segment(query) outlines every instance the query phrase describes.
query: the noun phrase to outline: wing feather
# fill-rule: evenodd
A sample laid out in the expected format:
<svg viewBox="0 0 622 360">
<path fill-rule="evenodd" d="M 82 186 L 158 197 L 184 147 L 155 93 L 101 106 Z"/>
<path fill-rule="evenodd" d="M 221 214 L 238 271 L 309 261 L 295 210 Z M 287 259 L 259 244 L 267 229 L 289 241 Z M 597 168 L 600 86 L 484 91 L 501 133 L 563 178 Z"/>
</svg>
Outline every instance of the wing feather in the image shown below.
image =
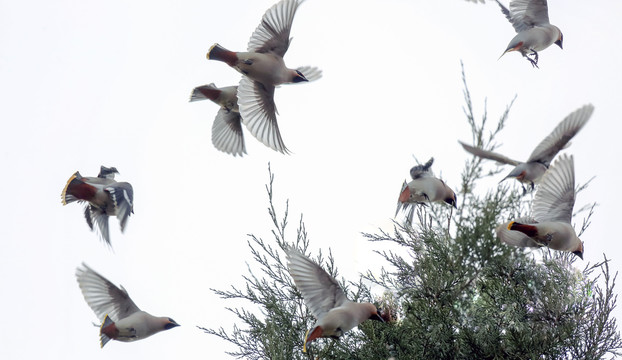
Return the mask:
<svg viewBox="0 0 622 360">
<path fill-rule="evenodd" d="M 293 20 L 297 9 L 304 0 L 282 0 L 266 11 L 259 26 L 254 31 L 248 43 L 248 52 L 274 53 L 282 58 L 288 49 L 290 42 L 290 33 Z"/>
<path fill-rule="evenodd" d="M 317 264 L 294 248 L 290 248 L 287 252 L 288 266 L 289 271 L 298 289 L 302 294 L 307 306 L 310 310 L 314 317 L 318 319 L 331 309 L 339 306 L 348 301 L 345 294 L 336 280 Z"/>
<path fill-rule="evenodd" d="M 551 161 L 559 151 L 566 147 L 568 143 L 582 128 L 590 118 L 594 110 L 594 105 L 588 104 L 571 113 L 559 123 L 553 131 L 534 149 L 527 162 L 532 162 L 537 161 L 549 166 Z"/>
<path fill-rule="evenodd" d="M 473 147 L 459 141 L 459 142 L 466 151 L 478 157 L 496 161 L 503 164 L 513 165 L 516 166 L 522 162 L 517 161 L 495 152 L 484 150 L 480 148 Z"/>
<path fill-rule="evenodd" d="M 497 0 L 502 12 L 514 27 L 517 33 L 533 28 L 535 26 L 549 24 L 548 9 L 547 0 L 510 0 L 509 10 Z"/>
<path fill-rule="evenodd" d="M 100 321 L 103 321 L 106 315 L 116 322 L 140 310 L 129 296 L 126 290 L 122 287 L 118 287 L 83 263 L 76 270 L 76 277 L 83 295 L 87 303 L 94 312 Z"/>
<path fill-rule="evenodd" d="M 276 118 L 276 107 L 274 101 L 274 86 L 268 86 L 243 76 L 238 87 L 238 103 L 242 120 L 251 134 L 268 147 L 285 154 L 289 153 L 281 137 Z"/>
<path fill-rule="evenodd" d="M 240 113 L 222 107 L 218 112 L 212 127 L 212 142 L 216 149 L 234 156 L 246 154 L 246 150 L 242 128 L 242 121 Z"/>
<path fill-rule="evenodd" d="M 575 191 L 574 166 L 573 157 L 564 154 L 557 159 L 555 163 L 544 175 L 536 193 L 533 203 L 533 216 L 538 222 L 553 221 L 558 221 L 571 223 L 572 217 L 572 212 L 575 200 Z"/>
</svg>

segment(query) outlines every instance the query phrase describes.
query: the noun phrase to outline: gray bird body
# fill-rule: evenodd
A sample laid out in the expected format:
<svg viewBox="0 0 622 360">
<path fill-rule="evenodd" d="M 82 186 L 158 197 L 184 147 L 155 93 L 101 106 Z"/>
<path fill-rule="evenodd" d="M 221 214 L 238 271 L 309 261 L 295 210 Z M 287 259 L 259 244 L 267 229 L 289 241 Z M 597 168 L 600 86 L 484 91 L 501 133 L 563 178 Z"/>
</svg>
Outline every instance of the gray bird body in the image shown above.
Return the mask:
<svg viewBox="0 0 622 360">
<path fill-rule="evenodd" d="M 237 92 L 237 86 L 230 86 L 218 88 L 213 83 L 194 88 L 189 102 L 199 101 L 207 99 L 219 105 L 220 108 L 214 120 L 212 127 L 212 143 L 217 150 L 236 156 L 246 154 L 245 142 L 242 127 L 242 120 L 239 110 Z"/>
<path fill-rule="evenodd" d="M 379 316 L 376 307 L 370 303 L 359 303 L 348 300 L 345 294 L 336 280 L 317 264 L 293 248 L 287 250 L 288 269 L 298 289 L 301 293 L 309 310 L 317 320 L 308 336 L 305 340 L 305 344 L 319 337 L 329 337 L 338 338 L 367 319 L 382 320 Z"/>
<path fill-rule="evenodd" d="M 518 51 L 525 57 L 534 51 L 538 52 L 547 48 L 556 42 L 562 34 L 558 27 L 549 24 L 545 24 L 541 26 L 536 26 L 527 30 L 518 33 L 509 43 L 505 51 Z"/>
<path fill-rule="evenodd" d="M 539 143 L 525 162 L 521 162 L 507 157 L 501 154 L 468 145 L 459 141 L 464 149 L 475 156 L 495 161 L 502 164 L 514 165 L 514 168 L 502 181 L 509 178 L 514 178 L 524 184 L 530 184 L 532 188 L 539 182 L 557 153 L 568 145 L 570 140 L 580 131 L 590 118 L 594 110 L 593 105 L 589 104 L 576 110 L 564 118 L 547 137 Z"/>
<path fill-rule="evenodd" d="M 250 38 L 246 52 L 235 52 L 227 50 L 218 44 L 214 44 L 207 54 L 207 58 L 211 60 L 223 61 L 243 75 L 238 87 L 238 103 L 242 120 L 253 136 L 270 148 L 283 153 L 289 152 L 281 137 L 276 118 L 277 110 L 274 101 L 274 95 L 275 87 L 282 84 L 312 81 L 321 78 L 321 71 L 313 67 L 301 67 L 297 69 L 290 69 L 285 64 L 283 58 L 290 44 L 290 32 L 294 16 L 302 0 L 282 0 L 266 11 L 259 26 L 255 30 Z"/>
<path fill-rule="evenodd" d="M 282 57 L 272 53 L 246 52 L 236 52 L 237 61 L 233 67 L 242 74 L 247 76 L 253 80 L 259 82 L 265 86 L 270 86 L 275 87 L 282 84 L 289 83 L 293 83 L 295 78 L 299 77 L 295 69 L 290 69 L 286 66 Z"/>
<path fill-rule="evenodd" d="M 411 168 L 410 173 L 412 180 L 409 182 L 404 181 L 398 199 L 397 207 L 395 217 L 401 208 L 406 212 L 408 220 L 412 223 L 415 205 L 433 202 L 447 203 L 455 207 L 457 206 L 456 196 L 454 191 L 441 180 L 433 176 L 430 169 L 434 160 L 432 157 L 429 161 L 422 165 L 418 165 Z"/>
<path fill-rule="evenodd" d="M 109 232 L 108 217 L 115 216 L 119 219 L 121 230 L 123 232 L 127 223 L 130 214 L 133 213 L 133 189 L 130 183 L 124 182 L 119 182 L 114 179 L 114 175 L 117 171 L 116 168 L 106 168 L 102 166 L 102 168 L 98 177 L 84 177 L 78 172 L 74 173 L 67 182 L 65 187 L 61 193 L 61 197 L 63 205 L 73 202 L 87 202 L 84 211 L 85 218 L 91 230 L 97 230 L 102 240 L 111 245 Z"/>
<path fill-rule="evenodd" d="M 545 174 L 533 201 L 532 212 L 532 218 L 523 218 L 500 225 L 497 229 L 497 234 L 501 241 L 514 246 L 529 247 L 537 247 L 546 246 L 555 250 L 571 252 L 582 258 L 583 254 L 583 245 L 576 233 L 571 223 L 575 197 L 574 164 L 572 156 L 562 155 Z"/>
<path fill-rule="evenodd" d="M 563 40 L 563 36 L 559 28 L 549 23 L 547 0 L 511 0 L 509 10 L 497 0 L 502 12 L 510 22 L 516 30 L 517 34 L 510 42 L 504 52 L 501 56 L 510 51 L 517 51 L 530 61 L 533 66 L 537 68 L 538 56 L 537 52 L 544 50 L 554 43 L 562 48 Z M 528 55 L 535 55 L 534 59 L 529 58 Z"/>
<path fill-rule="evenodd" d="M 119 333 L 117 337 L 114 340 L 126 342 L 141 340 L 153 335 L 161 331 L 165 330 L 164 326 L 170 322 L 168 317 L 156 317 L 144 311 L 138 311 L 126 317 L 114 322 Z"/>
<path fill-rule="evenodd" d="M 86 302 L 102 323 L 100 330 L 101 348 L 111 339 L 126 342 L 140 340 L 162 331 L 179 325 L 169 317 L 156 317 L 139 309 L 129 296 L 126 290 L 118 287 L 83 263 L 76 271 L 76 276 L 78 283 Z"/>
</svg>

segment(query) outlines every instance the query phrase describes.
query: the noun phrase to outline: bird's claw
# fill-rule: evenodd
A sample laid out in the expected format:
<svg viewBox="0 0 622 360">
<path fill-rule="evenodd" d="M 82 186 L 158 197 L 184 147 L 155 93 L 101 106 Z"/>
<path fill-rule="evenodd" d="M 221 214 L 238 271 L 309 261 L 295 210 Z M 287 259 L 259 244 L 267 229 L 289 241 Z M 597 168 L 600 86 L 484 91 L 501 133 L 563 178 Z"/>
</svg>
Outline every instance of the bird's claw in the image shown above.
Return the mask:
<svg viewBox="0 0 622 360">
<path fill-rule="evenodd" d="M 534 68 L 539 68 L 537 64 L 538 62 L 538 54 L 536 51 L 532 50 L 531 51 L 533 52 L 525 56 L 530 62 Z M 529 55 L 533 55 L 534 57 L 533 59 L 529 57 Z"/>
</svg>

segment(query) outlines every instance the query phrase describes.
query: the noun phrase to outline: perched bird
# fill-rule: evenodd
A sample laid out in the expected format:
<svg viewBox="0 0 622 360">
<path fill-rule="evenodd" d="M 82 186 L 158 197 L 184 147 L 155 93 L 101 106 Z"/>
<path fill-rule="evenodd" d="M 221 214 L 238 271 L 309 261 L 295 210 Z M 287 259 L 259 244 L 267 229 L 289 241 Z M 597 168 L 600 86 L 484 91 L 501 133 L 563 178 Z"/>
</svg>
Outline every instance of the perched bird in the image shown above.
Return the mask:
<svg viewBox="0 0 622 360">
<path fill-rule="evenodd" d="M 249 42 L 247 52 L 236 52 L 230 51 L 217 44 L 212 45 L 207 54 L 209 60 L 223 61 L 244 75 L 241 80 L 238 87 L 238 102 L 242 120 L 252 135 L 267 146 L 282 153 L 289 153 L 283 142 L 278 126 L 276 116 L 277 111 L 274 99 L 275 87 L 281 84 L 311 81 L 321 78 L 321 71 L 313 67 L 300 67 L 296 69 L 290 69 L 286 67 L 283 58 L 290 44 L 290 32 L 294 16 L 298 7 L 304 0 L 282 0 L 266 11 L 261 22 L 252 35 Z"/>
<path fill-rule="evenodd" d="M 441 180 L 433 176 L 430 170 L 434 160 L 432 157 L 429 161 L 422 165 L 418 165 L 411 168 L 410 173 L 413 181 L 403 183 L 398 200 L 396 217 L 400 209 L 404 209 L 407 213 L 408 220 L 412 223 L 412 219 L 414 214 L 414 209 L 416 204 L 424 204 L 430 202 L 444 202 L 449 204 L 456 208 L 457 204 L 456 193 Z"/>
<path fill-rule="evenodd" d="M 179 325 L 173 319 L 166 317 L 155 317 L 146 312 L 139 309 L 129 296 L 127 291 L 123 287 L 119 288 L 102 276 L 83 263 L 76 271 L 77 282 L 87 303 L 102 322 L 100 329 L 100 344 L 102 348 L 110 339 L 126 342 L 141 340 L 164 330 L 168 330 Z"/>
<path fill-rule="evenodd" d="M 503 164 L 515 165 L 514 169 L 501 181 L 511 178 L 515 178 L 520 182 L 524 184 L 530 184 L 532 190 L 543 175 L 558 152 L 567 146 L 569 142 L 582 128 L 590 118 L 594 110 L 593 105 L 589 104 L 578 109 L 570 114 L 561 122 L 556 127 L 545 139 L 541 141 L 531 154 L 526 162 L 517 161 L 500 154 L 467 145 L 459 141 L 463 148 L 468 152 L 479 157 L 496 161 Z M 525 187 L 523 186 L 524 193 L 526 193 Z"/>
<path fill-rule="evenodd" d="M 547 0 L 510 0 L 509 10 L 497 0 L 502 12 L 510 22 L 518 34 L 511 40 L 507 48 L 501 56 L 512 51 L 519 51 L 533 66 L 537 68 L 538 58 L 538 51 L 542 51 L 554 43 L 562 49 L 563 35 L 559 28 L 549 23 Z M 533 55 L 533 59 L 528 56 Z"/>
<path fill-rule="evenodd" d="M 221 107 L 217 114 L 212 126 L 212 142 L 216 149 L 234 156 L 246 154 L 241 118 L 238 105 L 237 92 L 237 86 L 231 86 L 219 88 L 212 83 L 194 88 L 189 102 L 198 101 L 208 99 L 217 104 Z"/>
<path fill-rule="evenodd" d="M 532 218 L 522 218 L 502 224 L 496 228 L 497 234 L 501 241 L 510 245 L 521 247 L 539 247 L 546 246 L 552 249 L 571 252 L 583 260 L 583 244 L 577 235 L 571 223 L 573 207 L 575 202 L 574 157 L 563 154 L 545 174 L 534 198 L 532 210 L 533 214 Z"/>
<path fill-rule="evenodd" d="M 124 231 L 128 219 L 133 210 L 133 189 L 130 183 L 124 182 L 118 182 L 114 180 L 115 174 L 119 173 L 115 167 L 108 168 L 101 165 L 100 172 L 97 177 L 84 177 L 78 172 L 74 173 L 67 182 L 62 192 L 61 197 L 63 205 L 76 201 L 81 202 L 87 202 L 84 213 L 87 223 L 92 231 L 96 227 L 101 238 L 111 247 L 111 244 L 109 235 L 108 216 L 115 216 L 119 219 L 121 231 Z"/>
<path fill-rule="evenodd" d="M 313 327 L 305 336 L 303 351 L 306 351 L 306 344 L 320 337 L 338 338 L 367 319 L 384 321 L 379 315 L 377 308 L 373 304 L 353 302 L 348 299 L 336 280 L 314 262 L 294 248 L 287 249 L 288 270 L 298 289 L 302 295 L 308 308 L 317 320 Z"/>
</svg>

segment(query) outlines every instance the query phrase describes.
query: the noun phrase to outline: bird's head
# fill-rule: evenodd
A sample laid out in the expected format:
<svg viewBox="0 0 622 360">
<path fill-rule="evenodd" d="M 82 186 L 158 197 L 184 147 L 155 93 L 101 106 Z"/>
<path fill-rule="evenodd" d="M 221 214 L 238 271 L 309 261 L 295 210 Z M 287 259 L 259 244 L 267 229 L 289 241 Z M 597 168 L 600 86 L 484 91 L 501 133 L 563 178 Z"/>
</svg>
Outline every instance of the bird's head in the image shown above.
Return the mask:
<svg viewBox="0 0 622 360">
<path fill-rule="evenodd" d="M 168 330 L 181 325 L 175 322 L 172 318 L 166 318 L 166 321 L 164 325 L 164 330 Z"/>
<path fill-rule="evenodd" d="M 559 31 L 559 36 L 558 38 L 554 43 L 560 47 L 562 50 L 563 48 L 563 35 L 561 31 Z"/>
<path fill-rule="evenodd" d="M 298 70 L 294 70 L 293 78 L 292 81 L 293 83 L 306 82 L 308 81 L 306 77 Z"/>
<path fill-rule="evenodd" d="M 583 246 L 583 242 L 581 241 L 580 241 L 578 246 L 576 250 L 572 252 L 573 254 L 577 256 L 583 260 L 583 250 L 584 250 Z"/>
<path fill-rule="evenodd" d="M 452 191 L 452 192 L 451 196 L 444 199 L 444 201 L 452 206 L 457 209 L 457 198 L 456 194 Z"/>
<path fill-rule="evenodd" d="M 373 304 L 369 304 L 374 309 L 371 309 L 372 311 L 368 319 L 370 320 L 374 320 L 378 321 L 385 322 L 384 318 L 380 315 L 380 311 Z"/>
<path fill-rule="evenodd" d="M 117 169 L 115 167 L 111 167 L 109 168 L 102 165 L 100 168 L 100 171 L 98 175 L 99 178 L 103 178 L 114 179 L 115 174 L 117 174 L 119 173 Z"/>
</svg>

